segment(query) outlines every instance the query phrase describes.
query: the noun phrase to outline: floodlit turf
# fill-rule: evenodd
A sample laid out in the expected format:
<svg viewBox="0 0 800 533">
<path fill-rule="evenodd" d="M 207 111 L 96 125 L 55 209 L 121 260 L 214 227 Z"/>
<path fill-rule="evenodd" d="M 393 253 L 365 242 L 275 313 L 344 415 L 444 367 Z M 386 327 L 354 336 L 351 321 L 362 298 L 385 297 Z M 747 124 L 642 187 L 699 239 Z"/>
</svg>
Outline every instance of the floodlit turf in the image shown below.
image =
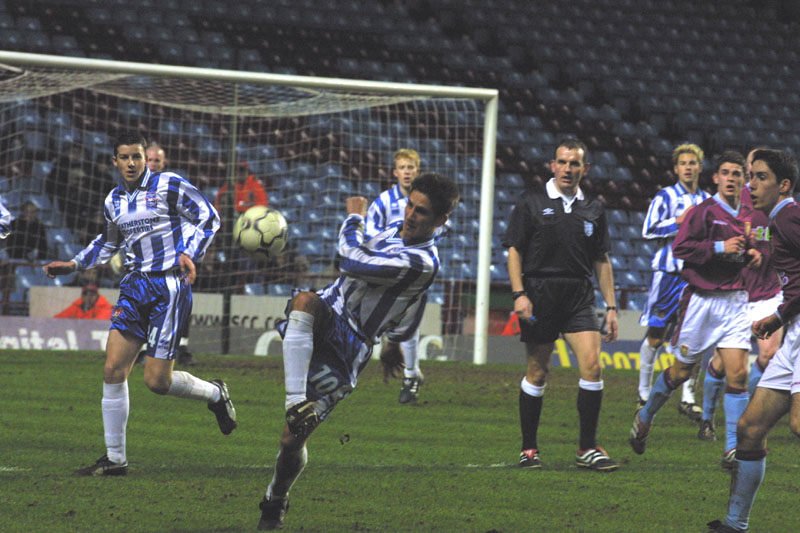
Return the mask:
<svg viewBox="0 0 800 533">
<path fill-rule="evenodd" d="M 579 531 L 592 532 L 651 531 L 703 531 L 706 521 L 724 517 L 730 476 L 718 466 L 723 445 L 698 441 L 696 426 L 677 414 L 677 398 L 672 399 L 656 419 L 645 456 L 636 456 L 626 444 L 636 395 L 636 372 L 607 370 L 599 442 L 621 466 L 617 472 L 604 474 L 578 470 L 574 464 L 577 436 L 577 370 L 555 368 L 547 388 L 539 438 L 544 469 L 532 471 L 515 468 L 519 452 L 518 394 L 523 365 L 474 365 L 424 361 L 425 380 L 419 405 L 398 405 L 399 381 L 385 387 L 379 376 L 380 364 L 370 363 L 353 395 L 341 404 L 309 440 L 309 464 L 293 489 L 286 531 L 408 531 L 477 532 Z M 128 429 L 129 476 L 122 478 L 77 478 L 70 472 L 91 463 L 105 452 L 100 408 L 103 355 L 56 352 L 0 351 L 0 491 L 2 531 L 47 532 L 71 531 L 112 532 L 225 532 L 254 530 L 260 515 L 257 505 L 269 480 L 282 424 L 282 362 L 277 358 L 196 356 L 201 363 L 190 371 L 202 378 L 227 380 L 241 426 L 228 437 L 219 432 L 213 415 L 202 402 L 157 396 L 144 388 L 141 367 L 135 367 L 130 380 L 131 412 Z M 750 525 L 753 532 L 795 530 L 800 518 L 797 505 L 798 445 L 784 418 L 772 432 L 766 479 L 759 492 Z M 721 411 L 716 422 L 720 433 L 724 425 Z"/>
</svg>

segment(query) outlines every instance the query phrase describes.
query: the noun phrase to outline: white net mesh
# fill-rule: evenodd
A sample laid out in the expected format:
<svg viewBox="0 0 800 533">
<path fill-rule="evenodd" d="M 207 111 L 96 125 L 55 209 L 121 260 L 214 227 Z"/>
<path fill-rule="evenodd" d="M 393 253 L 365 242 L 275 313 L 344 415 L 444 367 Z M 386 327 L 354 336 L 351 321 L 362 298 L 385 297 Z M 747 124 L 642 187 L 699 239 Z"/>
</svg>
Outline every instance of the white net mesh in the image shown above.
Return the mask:
<svg viewBox="0 0 800 533">
<path fill-rule="evenodd" d="M 426 355 L 472 360 L 472 344 L 463 338 L 473 334 L 484 104 L 477 100 L 382 95 L 175 77 L 134 75 L 65 69 L 4 67 L 0 74 L 0 196 L 14 216 L 20 216 L 28 202 L 36 206 L 46 234 L 46 246 L 37 252 L 0 243 L 3 265 L 1 284 L 3 314 L 51 316 L 60 310 L 31 300 L 30 287 L 96 282 L 112 302 L 121 274 L 110 266 L 51 282 L 35 267 L 51 259 L 69 260 L 100 231 L 102 201 L 118 180 L 111 162 L 111 139 L 121 129 L 136 129 L 166 151 L 166 169 L 182 174 L 213 200 L 236 173 L 252 174 L 264 186 L 269 206 L 282 212 L 289 224 L 289 244 L 283 254 L 269 264 L 257 263 L 244 256 L 232 241 L 231 231 L 238 212 L 226 194 L 217 199 L 224 225 L 199 269 L 189 348 L 196 353 L 271 351 L 273 321 L 281 316 L 292 287 L 320 288 L 335 278 L 335 243 L 347 196 L 362 195 L 371 201 L 393 184 L 392 155 L 398 148 L 412 148 L 420 152 L 423 171 L 437 171 L 457 179 L 463 200 L 452 218 L 452 230 L 439 244 L 443 268 L 429 295 L 429 307 L 422 330 Z"/>
</svg>

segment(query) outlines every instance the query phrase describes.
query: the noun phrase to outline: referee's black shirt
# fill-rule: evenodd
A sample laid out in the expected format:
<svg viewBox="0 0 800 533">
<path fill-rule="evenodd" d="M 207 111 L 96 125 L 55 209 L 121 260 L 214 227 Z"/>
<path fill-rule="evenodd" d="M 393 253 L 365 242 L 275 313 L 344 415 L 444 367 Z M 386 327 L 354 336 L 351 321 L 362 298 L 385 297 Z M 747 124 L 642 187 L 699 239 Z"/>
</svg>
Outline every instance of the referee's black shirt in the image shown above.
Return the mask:
<svg viewBox="0 0 800 533">
<path fill-rule="evenodd" d="M 516 205 L 512 212 L 503 243 L 505 247 L 513 247 L 519 252 L 522 263 L 522 272 L 525 277 L 554 277 L 591 278 L 594 271 L 594 262 L 610 251 L 610 245 L 607 222 L 603 205 L 597 199 L 586 196 L 582 199 L 576 198 L 569 213 L 565 213 L 561 196 L 552 199 L 546 192 L 542 193 L 527 191 Z"/>
</svg>

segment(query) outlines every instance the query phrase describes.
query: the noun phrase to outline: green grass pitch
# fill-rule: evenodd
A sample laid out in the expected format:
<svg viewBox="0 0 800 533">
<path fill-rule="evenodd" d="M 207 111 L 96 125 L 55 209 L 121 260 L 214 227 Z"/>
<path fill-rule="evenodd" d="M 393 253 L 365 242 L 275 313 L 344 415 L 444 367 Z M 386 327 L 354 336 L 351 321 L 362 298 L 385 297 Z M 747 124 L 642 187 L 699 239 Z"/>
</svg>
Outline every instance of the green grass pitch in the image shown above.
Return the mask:
<svg viewBox="0 0 800 533">
<path fill-rule="evenodd" d="M 637 372 L 607 369 L 598 442 L 622 465 L 617 472 L 605 474 L 578 470 L 574 465 L 577 437 L 577 370 L 555 368 L 547 388 L 539 438 L 544 469 L 537 471 L 515 469 L 519 452 L 518 393 L 524 367 L 520 348 L 520 365 L 476 365 L 423 361 L 426 380 L 417 406 L 398 405 L 399 382 L 383 385 L 377 361 L 367 367 L 355 392 L 341 404 L 309 440 L 309 464 L 293 488 L 286 531 L 369 531 L 514 532 L 547 531 L 623 532 L 632 531 L 703 531 L 706 521 L 724 517 L 730 476 L 718 466 L 723 444 L 698 441 L 697 427 L 678 415 L 676 397 L 658 414 L 645 456 L 636 456 L 626 444 L 636 397 Z M 103 355 L 35 351 L 0 351 L 0 500 L 2 504 L 0 530 L 8 532 L 221 532 L 254 531 L 260 515 L 257 506 L 271 475 L 283 413 L 282 360 L 273 357 L 201 356 L 191 372 L 205 379 L 225 378 L 237 410 L 240 427 L 227 438 L 218 431 L 213 414 L 201 402 L 157 396 L 144 387 L 141 367 L 135 367 L 129 380 L 131 411 L 128 428 L 129 476 L 121 478 L 78 478 L 70 473 L 104 454 L 101 407 Z M 799 468 L 798 443 L 784 418 L 770 436 L 767 472 L 751 518 L 751 531 L 793 531 L 800 522 L 797 500 Z M 718 432 L 723 432 L 721 408 L 717 418 Z"/>
</svg>

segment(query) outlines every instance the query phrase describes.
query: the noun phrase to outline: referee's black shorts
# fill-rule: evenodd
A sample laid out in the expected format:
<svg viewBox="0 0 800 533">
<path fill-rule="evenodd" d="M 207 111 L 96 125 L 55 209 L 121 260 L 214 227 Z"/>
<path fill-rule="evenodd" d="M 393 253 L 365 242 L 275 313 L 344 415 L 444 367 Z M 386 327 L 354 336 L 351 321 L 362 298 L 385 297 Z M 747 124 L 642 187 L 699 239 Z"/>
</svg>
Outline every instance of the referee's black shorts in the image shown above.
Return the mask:
<svg viewBox="0 0 800 533">
<path fill-rule="evenodd" d="M 537 321 L 533 324 L 526 320 L 520 320 L 521 342 L 542 344 L 555 341 L 561 333 L 574 333 L 586 331 L 599 331 L 600 327 L 595 310 L 594 291 L 590 280 L 583 278 L 560 278 L 556 277 L 538 278 L 525 277 L 524 282 L 525 290 L 533 305 L 533 314 Z"/>
</svg>

